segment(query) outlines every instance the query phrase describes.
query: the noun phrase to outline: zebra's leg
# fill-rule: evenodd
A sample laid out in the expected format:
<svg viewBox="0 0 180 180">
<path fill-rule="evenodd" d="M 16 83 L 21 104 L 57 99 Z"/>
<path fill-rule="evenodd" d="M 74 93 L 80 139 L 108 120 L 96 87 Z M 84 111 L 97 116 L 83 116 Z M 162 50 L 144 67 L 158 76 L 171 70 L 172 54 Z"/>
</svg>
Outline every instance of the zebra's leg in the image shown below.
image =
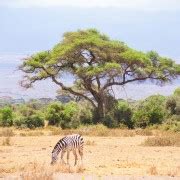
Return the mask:
<svg viewBox="0 0 180 180">
<path fill-rule="evenodd" d="M 77 155 L 76 150 L 74 148 L 73 152 L 75 159 L 75 161 L 74 166 L 76 166 L 78 158 Z"/>
<path fill-rule="evenodd" d="M 83 149 L 81 148 L 78 149 L 79 153 L 79 154 L 81 158 L 81 165 L 83 165 Z"/>
<path fill-rule="evenodd" d="M 65 162 L 63 158 L 63 157 L 65 153 L 65 151 L 62 151 L 61 154 L 61 161 L 64 165 L 65 163 Z"/>
<path fill-rule="evenodd" d="M 71 151 L 67 150 L 67 163 L 69 166 L 69 158 L 70 152 Z"/>
</svg>

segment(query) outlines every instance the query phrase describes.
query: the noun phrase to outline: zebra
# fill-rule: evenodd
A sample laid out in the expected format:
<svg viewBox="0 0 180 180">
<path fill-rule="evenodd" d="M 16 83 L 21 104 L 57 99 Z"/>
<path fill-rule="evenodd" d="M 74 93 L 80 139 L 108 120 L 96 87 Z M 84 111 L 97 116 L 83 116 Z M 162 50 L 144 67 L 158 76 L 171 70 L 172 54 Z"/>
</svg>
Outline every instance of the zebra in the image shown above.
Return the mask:
<svg viewBox="0 0 180 180">
<path fill-rule="evenodd" d="M 75 157 L 75 160 L 74 167 L 77 163 L 78 157 L 76 151 L 77 149 L 81 158 L 81 165 L 83 162 L 83 148 L 84 142 L 82 136 L 78 134 L 74 134 L 72 135 L 68 135 L 59 140 L 55 146 L 52 152 L 52 158 L 51 165 L 52 165 L 56 162 L 58 158 L 58 155 L 61 151 L 61 162 L 65 163 L 63 159 L 64 154 L 67 150 L 67 163 L 69 166 L 69 157 L 70 151 L 73 151 L 73 153 Z"/>
</svg>

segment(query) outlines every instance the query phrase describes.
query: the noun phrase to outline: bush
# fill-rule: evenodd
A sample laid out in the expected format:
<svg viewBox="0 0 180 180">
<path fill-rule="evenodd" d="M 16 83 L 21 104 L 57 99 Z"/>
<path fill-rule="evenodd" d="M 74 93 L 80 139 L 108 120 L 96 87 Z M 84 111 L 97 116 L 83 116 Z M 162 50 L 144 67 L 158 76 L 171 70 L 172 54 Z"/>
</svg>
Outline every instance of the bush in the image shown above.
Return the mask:
<svg viewBox="0 0 180 180">
<path fill-rule="evenodd" d="M 114 115 L 114 116 L 116 120 L 117 118 L 118 124 L 123 124 L 129 128 L 133 128 L 133 123 L 131 119 L 132 119 L 132 115 L 133 113 L 131 108 L 127 102 L 125 101 L 118 101 L 117 106 L 116 104 Z"/>
<path fill-rule="evenodd" d="M 115 120 L 114 113 L 115 112 L 110 112 L 104 117 L 103 122 L 103 124 L 109 128 L 114 128 L 118 127 L 118 122 L 116 118 Z"/>
<path fill-rule="evenodd" d="M 36 114 L 32 114 L 34 115 L 26 116 L 28 117 L 21 116 L 15 119 L 14 124 L 15 126 L 23 128 L 28 128 L 33 129 L 39 127 L 43 127 L 44 125 L 44 119 L 40 116 L 42 115 Z"/>
<path fill-rule="evenodd" d="M 132 115 L 132 111 L 129 105 L 126 101 L 118 101 L 118 103 L 117 101 L 115 105 L 114 103 L 114 108 L 109 111 L 106 115 L 103 121 L 103 124 L 108 127 L 111 128 L 124 127 L 133 128 L 133 123 L 131 119 Z"/>
<path fill-rule="evenodd" d="M 172 116 L 166 120 L 167 121 L 163 123 L 159 128 L 163 130 L 170 130 L 176 132 L 180 132 L 180 115 L 174 115 Z"/>
<path fill-rule="evenodd" d="M 144 128 L 147 126 L 149 126 L 155 124 L 161 124 L 164 120 L 166 116 L 167 115 L 164 106 L 165 108 L 165 98 L 164 96 L 156 95 L 155 96 L 151 96 L 146 99 L 142 102 L 140 104 L 136 110 L 135 111 L 133 115 L 133 121 L 136 127 Z"/>
<path fill-rule="evenodd" d="M 83 102 L 83 104 L 82 102 L 79 106 L 79 117 L 81 124 L 88 125 L 93 124 L 93 114 L 92 110 L 93 112 L 91 105 L 88 103 Z"/>
<path fill-rule="evenodd" d="M 13 124 L 13 113 L 11 108 L 9 107 L 4 107 L 4 108 L 0 110 L 0 126 L 6 127 L 7 126 L 12 126 Z"/>
<path fill-rule="evenodd" d="M 176 114 L 176 108 L 177 104 L 175 98 L 176 97 L 169 97 L 166 102 L 166 109 L 169 110 L 171 115 Z"/>
<path fill-rule="evenodd" d="M 71 128 L 76 128 L 80 125 L 79 112 L 79 108 L 77 103 L 75 102 L 70 102 L 65 105 L 63 113 L 64 115 L 63 121 L 61 123 L 61 127 L 62 129 Z"/>
<path fill-rule="evenodd" d="M 58 126 L 61 125 L 62 122 L 64 118 L 64 112 L 63 114 L 64 108 L 64 106 L 60 103 L 51 103 L 47 108 L 46 119 L 48 120 L 48 124 L 50 125 L 54 125 Z"/>
</svg>

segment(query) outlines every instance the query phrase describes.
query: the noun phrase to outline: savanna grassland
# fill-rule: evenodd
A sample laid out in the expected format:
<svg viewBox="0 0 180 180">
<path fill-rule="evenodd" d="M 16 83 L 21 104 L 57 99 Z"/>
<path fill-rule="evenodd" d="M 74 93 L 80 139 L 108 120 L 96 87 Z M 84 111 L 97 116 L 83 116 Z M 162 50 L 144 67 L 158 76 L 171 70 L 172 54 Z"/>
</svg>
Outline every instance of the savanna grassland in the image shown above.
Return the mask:
<svg viewBox="0 0 180 180">
<path fill-rule="evenodd" d="M 99 177 L 107 175 L 113 177 L 123 177 L 129 175 L 135 177 L 143 176 L 152 177 L 161 176 L 165 178 L 172 177 L 176 177 L 180 176 L 180 136 L 178 133 L 158 130 L 139 129 L 135 130 L 119 129 L 107 129 L 100 126 L 92 127 L 88 129 L 66 130 L 60 130 L 54 127 L 47 127 L 43 129 L 29 130 L 27 129 L 19 130 L 11 128 L 4 128 L 0 129 L 0 178 L 14 177 L 25 179 L 59 179 L 71 177 L 76 177 L 80 179 L 85 179 L 92 175 Z M 70 134 L 73 133 L 80 133 L 83 135 L 85 143 L 84 152 L 84 158 L 83 167 L 80 162 L 80 160 L 77 166 L 73 167 L 74 158 L 72 154 L 70 156 L 70 160 L 71 166 L 63 165 L 59 163 L 53 166 L 50 165 L 51 157 L 51 151 L 58 140 L 65 134 Z"/>
</svg>

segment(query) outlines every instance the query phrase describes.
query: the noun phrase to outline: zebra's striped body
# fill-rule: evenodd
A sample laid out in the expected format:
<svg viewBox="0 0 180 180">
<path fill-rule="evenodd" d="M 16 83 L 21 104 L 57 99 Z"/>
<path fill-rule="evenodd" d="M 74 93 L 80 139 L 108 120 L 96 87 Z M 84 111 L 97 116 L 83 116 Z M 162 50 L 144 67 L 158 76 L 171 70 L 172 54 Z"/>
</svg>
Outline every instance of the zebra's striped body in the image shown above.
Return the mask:
<svg viewBox="0 0 180 180">
<path fill-rule="evenodd" d="M 78 164 L 77 163 L 78 157 L 76 152 L 78 149 L 78 152 L 81 157 L 81 162 L 83 158 L 83 148 L 84 142 L 82 137 L 80 136 L 82 135 L 76 134 L 72 134 L 74 135 L 69 135 L 64 137 L 58 141 L 58 142 L 55 146 L 52 152 L 52 160 L 51 164 L 54 164 L 57 160 L 58 154 L 61 153 L 61 161 L 64 162 L 63 157 L 64 153 L 67 152 L 67 164 L 69 164 L 69 155 L 70 151 L 73 151 L 73 153 L 75 157 L 75 163 L 74 165 Z"/>
</svg>

